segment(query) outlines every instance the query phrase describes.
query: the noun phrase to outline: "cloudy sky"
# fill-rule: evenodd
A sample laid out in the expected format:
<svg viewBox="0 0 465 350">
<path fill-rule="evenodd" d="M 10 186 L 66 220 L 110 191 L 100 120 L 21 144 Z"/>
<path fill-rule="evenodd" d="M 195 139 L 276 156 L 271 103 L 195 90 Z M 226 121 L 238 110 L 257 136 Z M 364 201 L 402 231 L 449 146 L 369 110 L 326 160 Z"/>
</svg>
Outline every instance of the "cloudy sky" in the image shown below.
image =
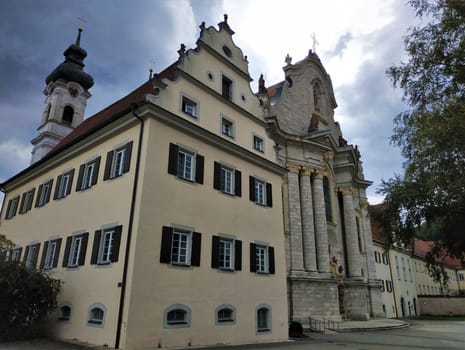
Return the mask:
<svg viewBox="0 0 465 350">
<path fill-rule="evenodd" d="M 0 0 L 0 184 L 30 164 L 31 141 L 35 134 L 43 110 L 45 78 L 63 59 L 63 51 L 75 40 L 78 26 L 85 27 L 80 45 L 88 51 L 85 70 L 94 77 L 95 82 L 86 112 L 87 118 L 134 89 L 147 79 L 149 66 L 158 72 L 176 60 L 180 42 L 193 49 L 199 30 L 198 25 L 204 20 L 207 26 L 217 26 L 226 12 L 229 16 L 228 23 L 236 33 L 233 39 L 248 57 L 253 91 L 257 90 L 258 76 L 263 72 L 267 86 L 281 81 L 283 77 L 284 58 L 288 52 L 295 62 L 304 58 L 313 46 L 312 33 L 316 33 L 316 51 L 332 80 L 338 107 L 334 116 L 340 123 L 345 138 L 349 143 L 359 145 L 364 165 L 365 177 L 375 182 L 368 192 L 371 204 L 379 203 L 382 198 L 375 193 L 382 179 L 387 179 L 400 172 L 402 161 L 399 150 L 390 146 L 389 141 L 393 126 L 392 117 L 407 108 L 401 103 L 401 91 L 394 90 L 385 74 L 386 68 L 399 63 L 404 58 L 403 39 L 409 26 L 417 23 L 412 10 L 404 0 L 210 0 L 96 0 Z"/>
</svg>

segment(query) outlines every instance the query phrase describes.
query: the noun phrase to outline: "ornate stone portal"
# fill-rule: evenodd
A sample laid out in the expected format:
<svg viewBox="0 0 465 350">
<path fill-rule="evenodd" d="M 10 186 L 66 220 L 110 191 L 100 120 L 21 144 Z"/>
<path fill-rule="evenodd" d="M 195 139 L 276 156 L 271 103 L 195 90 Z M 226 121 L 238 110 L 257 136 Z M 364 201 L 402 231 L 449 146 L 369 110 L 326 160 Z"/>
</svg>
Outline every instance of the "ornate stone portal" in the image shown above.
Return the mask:
<svg viewBox="0 0 465 350">
<path fill-rule="evenodd" d="M 366 210 L 366 188 L 372 183 L 364 179 L 359 150 L 344 139 L 339 126 L 334 119 L 334 110 L 337 106 L 330 79 L 316 54 L 311 51 L 306 58 L 294 64 L 288 59 L 284 68 L 284 81 L 264 89 L 264 80 L 258 95 L 262 102 L 268 131 L 275 141 L 278 161 L 286 166 L 288 173 L 283 185 L 289 305 L 290 319 L 307 324 L 310 317 L 339 320 L 343 318 L 363 320 L 373 316 L 382 316 L 381 292 L 376 282 L 370 224 Z"/>
</svg>

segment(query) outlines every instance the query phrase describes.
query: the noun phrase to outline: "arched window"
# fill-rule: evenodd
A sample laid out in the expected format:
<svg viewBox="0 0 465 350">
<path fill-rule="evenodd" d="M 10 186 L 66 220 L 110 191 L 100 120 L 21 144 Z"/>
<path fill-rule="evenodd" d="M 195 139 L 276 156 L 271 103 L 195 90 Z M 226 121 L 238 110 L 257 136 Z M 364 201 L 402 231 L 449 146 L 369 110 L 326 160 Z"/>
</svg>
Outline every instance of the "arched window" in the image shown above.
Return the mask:
<svg viewBox="0 0 465 350">
<path fill-rule="evenodd" d="M 69 321 L 71 317 L 71 314 L 72 308 L 70 304 L 63 304 L 59 309 L 59 313 L 58 320 L 61 321 Z"/>
<path fill-rule="evenodd" d="M 318 82 L 314 82 L 313 85 L 313 92 L 314 106 L 314 110 L 317 112 L 319 112 L 321 108 L 321 102 L 320 104 L 321 95 L 321 91 L 320 86 Z"/>
<path fill-rule="evenodd" d="M 216 310 L 216 323 L 219 324 L 230 324 L 235 322 L 236 315 L 235 309 L 233 306 L 229 305 L 220 305 Z"/>
<path fill-rule="evenodd" d="M 256 312 L 256 324 L 257 332 L 267 332 L 271 331 L 271 310 L 268 306 L 264 305 L 261 305 L 257 307 Z"/>
<path fill-rule="evenodd" d="M 325 204 L 326 218 L 328 221 L 332 221 L 332 214 L 331 199 L 329 182 L 328 178 L 326 177 L 327 176 L 323 177 L 323 184 L 324 196 Z"/>
<path fill-rule="evenodd" d="M 169 328 L 176 327 L 189 327 L 191 320 L 191 309 L 184 305 L 177 304 L 171 306 L 165 310 L 164 320 L 165 326 Z"/>
<path fill-rule="evenodd" d="M 104 305 L 100 304 L 94 304 L 90 306 L 88 316 L 88 324 L 92 325 L 103 326 L 106 309 Z"/>
<path fill-rule="evenodd" d="M 62 120 L 63 122 L 68 124 L 72 124 L 74 115 L 74 110 L 71 106 L 67 105 L 69 106 L 65 106 L 63 113 Z"/>
</svg>

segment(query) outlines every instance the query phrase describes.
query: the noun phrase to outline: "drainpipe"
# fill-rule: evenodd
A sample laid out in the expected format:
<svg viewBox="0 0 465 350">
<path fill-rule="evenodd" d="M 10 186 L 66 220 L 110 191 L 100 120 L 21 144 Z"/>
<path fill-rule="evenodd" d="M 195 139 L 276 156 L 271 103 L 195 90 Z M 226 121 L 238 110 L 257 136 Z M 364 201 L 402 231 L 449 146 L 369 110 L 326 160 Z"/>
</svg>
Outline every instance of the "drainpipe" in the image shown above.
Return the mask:
<svg viewBox="0 0 465 350">
<path fill-rule="evenodd" d="M 135 109 L 138 106 L 134 103 L 131 107 L 132 115 L 139 120 L 140 124 L 139 135 L 139 139 L 137 151 L 137 155 L 133 187 L 129 220 L 126 246 L 125 253 L 121 286 L 120 302 L 119 306 L 117 326 L 115 345 L 115 349 L 118 349 L 120 345 L 121 332 L 123 319 L 124 306 L 129 259 L 129 254 L 134 221 L 134 216 L 138 183 L 142 144 L 142 140 L 144 129 L 144 122 L 142 118 L 136 114 Z"/>
<path fill-rule="evenodd" d="M 390 275 L 391 277 L 392 290 L 394 301 L 395 310 L 396 314 L 396 318 L 400 318 L 398 316 L 398 309 L 397 305 L 396 296 L 394 285 L 394 280 L 393 276 L 392 267 L 390 256 L 390 252 L 389 254 L 390 249 L 387 251 L 386 251 L 388 259 Z"/>
</svg>

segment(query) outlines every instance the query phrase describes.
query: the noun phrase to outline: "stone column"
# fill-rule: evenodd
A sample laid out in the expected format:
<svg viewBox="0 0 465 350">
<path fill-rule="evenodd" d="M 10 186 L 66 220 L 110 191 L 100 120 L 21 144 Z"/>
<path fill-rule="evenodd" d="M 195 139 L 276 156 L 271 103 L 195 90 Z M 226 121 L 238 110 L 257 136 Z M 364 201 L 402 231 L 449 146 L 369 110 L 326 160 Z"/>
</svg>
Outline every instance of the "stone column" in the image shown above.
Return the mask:
<svg viewBox="0 0 465 350">
<path fill-rule="evenodd" d="M 352 188 L 348 187 L 340 189 L 343 196 L 343 211 L 345 226 L 346 239 L 348 263 L 349 264 L 348 268 L 349 276 L 356 277 L 360 277 L 361 275 L 360 253 L 359 248 L 358 235 L 356 225 L 356 221 L 353 197 L 353 193 Z"/>
<path fill-rule="evenodd" d="M 313 194 L 314 222 L 315 222 L 315 232 L 317 256 L 318 271 L 328 273 L 329 269 L 328 235 L 325 206 L 323 186 L 323 174 L 320 172 L 315 172 L 312 178 L 313 180 L 312 184 Z"/>
<path fill-rule="evenodd" d="M 317 271 L 316 249 L 315 242 L 315 234 L 313 208 L 313 200 L 311 184 L 311 175 L 312 169 L 307 167 L 302 167 L 300 174 L 300 193 L 301 205 L 302 225 L 304 266 L 306 271 Z"/>
<path fill-rule="evenodd" d="M 287 164 L 286 167 L 288 171 L 287 175 L 288 179 L 288 213 L 289 219 L 290 241 L 290 249 L 291 271 L 296 270 L 303 270 L 303 258 L 302 235 L 301 209 L 300 200 L 299 177 L 300 166 L 295 164 Z"/>
<path fill-rule="evenodd" d="M 370 219 L 367 210 L 368 204 L 365 200 L 361 204 L 361 212 L 362 228 L 364 232 L 366 252 L 367 268 L 367 272 L 368 280 L 376 280 L 376 271 L 375 266 L 374 253 L 371 228 Z"/>
</svg>

